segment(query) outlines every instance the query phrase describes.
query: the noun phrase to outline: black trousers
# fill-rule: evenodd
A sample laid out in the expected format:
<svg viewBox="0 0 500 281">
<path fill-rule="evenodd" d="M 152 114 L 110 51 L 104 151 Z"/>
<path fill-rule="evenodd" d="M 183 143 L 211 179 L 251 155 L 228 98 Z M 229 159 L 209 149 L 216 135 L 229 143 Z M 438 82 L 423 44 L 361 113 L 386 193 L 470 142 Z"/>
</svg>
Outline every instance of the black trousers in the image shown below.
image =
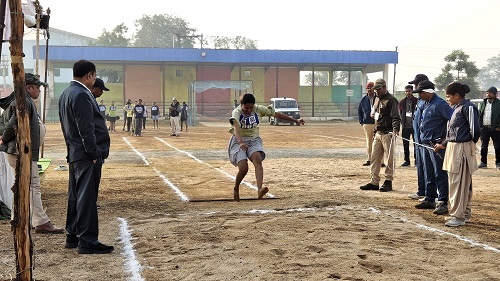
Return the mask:
<svg viewBox="0 0 500 281">
<path fill-rule="evenodd" d="M 481 130 L 481 162 L 487 164 L 487 161 L 488 149 L 490 138 L 493 142 L 493 144 L 495 152 L 495 162 L 496 164 L 500 164 L 500 132 L 493 129 L 492 131 L 490 127 L 482 127 Z"/>
<path fill-rule="evenodd" d="M 100 180 L 102 164 L 95 164 L 88 159 L 73 162 L 69 164 L 69 173 L 68 200 L 66 226 L 67 237 L 74 242 L 77 238 L 80 247 L 90 247 L 98 243 L 98 218 L 96 202 L 97 198 L 98 187 Z"/>
<path fill-rule="evenodd" d="M 410 162 L 410 154 L 409 143 L 410 137 L 411 135 L 412 137 L 412 139 L 411 140 L 414 141 L 414 132 L 413 128 L 403 128 L 402 131 L 403 144 L 404 152 L 404 161 L 406 162 Z M 415 156 L 415 147 L 414 149 L 414 158 Z M 406 139 L 408 139 L 407 140 L 403 140 Z"/>
</svg>

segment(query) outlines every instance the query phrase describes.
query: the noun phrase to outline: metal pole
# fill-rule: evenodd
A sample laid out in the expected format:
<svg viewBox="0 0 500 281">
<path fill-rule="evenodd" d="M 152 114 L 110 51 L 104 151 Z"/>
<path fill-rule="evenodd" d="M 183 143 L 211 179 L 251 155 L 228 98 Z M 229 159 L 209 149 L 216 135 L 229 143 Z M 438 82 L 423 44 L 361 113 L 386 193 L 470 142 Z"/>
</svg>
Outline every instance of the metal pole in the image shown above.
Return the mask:
<svg viewBox="0 0 500 281">
<path fill-rule="evenodd" d="M 395 62 L 394 67 L 393 86 L 393 90 L 392 92 L 394 96 L 395 93 L 395 86 L 396 70 L 396 65 L 397 65 Z M 397 45 L 395 49 L 397 53 L 398 50 L 398 46 Z"/>
<path fill-rule="evenodd" d="M 311 105 L 312 111 L 312 117 L 314 117 L 315 116 L 314 111 L 314 100 L 315 84 L 315 69 L 313 64 L 312 69 L 312 101 Z"/>
<path fill-rule="evenodd" d="M 2 46 L 4 33 L 5 24 L 5 20 L 6 6 L 7 0 L 1 0 L 0 7 L 0 55 L 2 52 Z"/>
<path fill-rule="evenodd" d="M 48 49 L 50 36 L 49 28 L 47 26 L 46 32 L 45 53 L 45 62 L 44 77 L 44 81 L 46 84 L 44 87 L 43 105 L 42 108 L 42 123 L 45 124 L 46 122 L 47 99 L 48 88 L 49 88 L 47 81 L 48 77 L 48 55 L 49 47 Z M 40 152 L 41 153 L 40 157 L 43 158 L 44 156 L 44 143 L 42 143 L 42 146 Z M 50 15 L 50 10 L 48 7 L 47 11 L 47 15 Z"/>
<path fill-rule="evenodd" d="M 348 70 L 348 88 L 350 91 L 351 87 L 351 66 L 349 63 Z M 351 96 L 348 96 L 348 117 L 350 117 L 351 103 Z"/>
</svg>

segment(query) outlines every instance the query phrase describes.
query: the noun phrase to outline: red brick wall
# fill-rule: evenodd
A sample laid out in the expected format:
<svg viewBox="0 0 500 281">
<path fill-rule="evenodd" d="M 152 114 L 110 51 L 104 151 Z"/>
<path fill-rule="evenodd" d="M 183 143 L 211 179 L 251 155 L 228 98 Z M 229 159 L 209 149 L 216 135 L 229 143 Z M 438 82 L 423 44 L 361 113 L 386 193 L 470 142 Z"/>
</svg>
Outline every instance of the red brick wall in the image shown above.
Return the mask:
<svg viewBox="0 0 500 281">
<path fill-rule="evenodd" d="M 300 80 L 298 68 L 290 68 L 278 67 L 278 97 L 289 97 L 298 100 L 298 92 Z M 268 102 L 270 98 L 276 97 L 276 68 L 269 68 L 265 74 L 265 95 L 266 101 L 258 101 L 261 102 Z"/>
</svg>

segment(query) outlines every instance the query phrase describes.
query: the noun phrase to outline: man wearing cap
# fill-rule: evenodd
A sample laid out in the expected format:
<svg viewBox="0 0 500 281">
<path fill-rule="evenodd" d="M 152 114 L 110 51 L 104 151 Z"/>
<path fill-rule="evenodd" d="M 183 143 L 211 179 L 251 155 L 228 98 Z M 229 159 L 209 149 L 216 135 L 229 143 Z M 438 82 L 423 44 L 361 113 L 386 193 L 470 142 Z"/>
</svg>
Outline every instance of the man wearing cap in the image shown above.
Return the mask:
<svg viewBox="0 0 500 281">
<path fill-rule="evenodd" d="M 96 81 L 91 89 L 92 94 L 96 99 L 103 95 L 103 91 L 109 91 L 109 90 L 105 85 L 103 80 L 99 78 L 96 78 Z"/>
<path fill-rule="evenodd" d="M 374 88 L 373 90 L 374 83 L 369 81 L 366 85 L 366 89 L 367 93 L 361 100 L 359 104 L 358 111 L 358 118 L 359 122 L 363 128 L 365 134 L 367 150 L 367 161 L 362 166 L 369 166 L 371 162 L 374 126 L 375 120 L 371 116 L 371 111 L 373 107 L 375 99 Z"/>
<path fill-rule="evenodd" d="M 495 153 L 495 158 L 496 168 L 500 170 L 500 100 L 497 99 L 497 89 L 494 87 L 490 87 L 486 93 L 486 97 L 483 102 L 479 106 L 479 122 L 481 129 L 481 162 L 478 167 L 483 168 L 487 168 L 487 159 L 489 142 L 490 138 L 493 142 Z"/>
<path fill-rule="evenodd" d="M 406 97 L 399 102 L 398 107 L 400 114 L 402 122 L 402 133 L 404 153 L 404 163 L 400 166 L 410 166 L 410 153 L 409 144 L 410 136 L 412 136 L 414 142 L 413 123 L 413 118 L 417 102 L 419 101 L 414 97 L 412 93 L 413 89 L 413 85 L 406 85 L 405 88 L 405 93 Z"/>
<path fill-rule="evenodd" d="M 416 193 L 409 194 L 408 196 L 410 199 L 419 200 L 425 198 L 425 178 L 422 158 L 420 154 L 420 147 L 417 145 L 415 145 L 415 166 L 417 170 L 417 183 L 418 185 Z M 419 130 L 420 120 L 422 116 L 422 112 L 420 110 L 425 102 L 418 97 L 417 102 L 414 114 L 413 121 L 413 134 L 414 142 L 418 144 L 420 143 L 419 134 Z M 429 79 L 425 74 L 417 74 L 413 80 L 407 83 L 412 84 L 417 88 L 420 82 Z"/>
<path fill-rule="evenodd" d="M 29 114 L 29 119 L 31 146 L 31 160 L 30 203 L 32 215 L 31 218 L 31 223 L 34 228 L 36 233 L 63 233 L 64 229 L 55 227 L 50 220 L 43 208 L 41 196 L 41 187 L 38 170 L 39 148 L 43 140 L 43 136 L 45 133 L 45 128 L 40 126 L 41 124 L 34 101 L 40 96 L 40 86 L 47 86 L 35 76 L 30 73 L 26 73 L 25 77 L 27 94 L 26 95 L 26 107 Z M 7 159 L 12 168 L 15 170 L 18 152 L 16 146 L 16 137 L 17 117 L 15 109 L 16 102 L 14 91 L 7 97 L 0 99 L 0 106 L 5 110 L 3 114 L 4 120 L 9 120 L 5 124 L 4 130 L 0 136 L 0 148 L 5 144 Z"/>
<path fill-rule="evenodd" d="M 413 92 L 418 94 L 423 103 L 419 103 L 419 109 L 421 113 L 416 121 L 418 124 L 416 135 L 418 134 L 420 155 L 422 161 L 425 181 L 425 199 L 414 207 L 418 209 L 434 209 L 433 213 L 439 215 L 444 215 L 448 213 L 448 176 L 447 172 L 443 170 L 444 149 L 437 152 L 433 152 L 433 147 L 437 144 L 441 143 L 446 137 L 447 123 L 452 116 L 453 110 L 448 103 L 436 94 L 434 84 L 427 80 L 420 82 L 417 88 Z M 435 201 L 436 197 L 438 201 L 437 207 Z"/>
<path fill-rule="evenodd" d="M 91 89 L 90 89 L 92 94 L 95 98 L 97 103 L 97 98 L 101 97 L 103 93 L 103 91 L 109 91 L 109 89 L 104 85 L 104 81 L 100 78 L 96 78 L 96 81 Z M 100 100 L 99 104 L 98 105 L 99 110 L 105 121 L 106 119 L 106 107 L 103 100 Z"/>
<path fill-rule="evenodd" d="M 394 163 L 395 141 L 400 129 L 401 119 L 398 110 L 398 100 L 388 92 L 385 80 L 381 79 L 377 79 L 374 84 L 373 89 L 375 90 L 378 99 L 374 107 L 375 112 L 374 116 L 375 124 L 375 135 L 373 143 L 371 159 L 371 182 L 359 188 L 362 190 L 378 190 L 382 192 L 391 191 L 395 165 Z M 383 184 L 379 189 L 380 176 L 379 176 L 381 165 L 384 155 L 387 155 L 388 161 L 385 170 L 385 180 Z"/>
<path fill-rule="evenodd" d="M 180 136 L 180 116 L 181 108 L 180 104 L 177 100 L 175 96 L 172 103 L 170 106 L 170 111 L 169 109 L 171 128 L 171 136 Z"/>
</svg>

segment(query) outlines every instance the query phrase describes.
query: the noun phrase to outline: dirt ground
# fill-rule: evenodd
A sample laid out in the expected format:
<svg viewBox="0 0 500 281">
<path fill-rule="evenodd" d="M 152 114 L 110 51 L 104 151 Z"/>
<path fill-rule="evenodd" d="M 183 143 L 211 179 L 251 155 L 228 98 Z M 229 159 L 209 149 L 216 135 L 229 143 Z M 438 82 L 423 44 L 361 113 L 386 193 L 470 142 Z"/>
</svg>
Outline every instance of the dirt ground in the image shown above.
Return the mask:
<svg viewBox="0 0 500 281">
<path fill-rule="evenodd" d="M 474 175 L 473 215 L 470 224 L 457 228 L 445 227 L 443 216 L 433 215 L 431 211 L 414 209 L 417 202 L 406 197 L 416 191 L 416 171 L 414 167 L 401 167 L 402 153 L 398 153 L 393 192 L 361 191 L 358 187 L 369 182 L 369 169 L 360 165 L 365 161 L 365 144 L 362 129 L 357 122 L 335 122 L 308 123 L 304 126 L 276 126 L 262 125 L 261 132 L 267 156 L 264 162 L 264 185 L 270 189 L 270 197 L 257 201 L 253 166 L 245 179 L 249 184 L 241 186 L 241 202 L 232 201 L 233 177 L 238 170 L 227 161 L 228 124 L 213 122 L 190 128 L 179 137 L 171 137 L 165 123 L 155 130 L 149 122 L 142 137 L 133 137 L 121 131 L 111 133 L 111 154 L 104 166 L 99 198 L 100 241 L 117 247 L 111 255 L 78 255 L 75 249 L 64 249 L 65 235 L 32 234 L 34 246 L 34 277 L 38 280 L 442 280 L 500 280 L 500 170 L 492 168 L 493 154 L 489 157 L 490 168 L 477 171 Z M 52 159 L 52 163 L 42 177 L 42 197 L 49 216 L 55 225 L 63 227 L 65 223 L 68 172 L 53 170 L 59 165 L 65 165 L 65 148 L 59 124 L 49 124 L 43 157 Z M 8 222 L 2 221 L 0 225 L 0 280 L 10 280 L 16 272 L 12 233 Z"/>
</svg>

